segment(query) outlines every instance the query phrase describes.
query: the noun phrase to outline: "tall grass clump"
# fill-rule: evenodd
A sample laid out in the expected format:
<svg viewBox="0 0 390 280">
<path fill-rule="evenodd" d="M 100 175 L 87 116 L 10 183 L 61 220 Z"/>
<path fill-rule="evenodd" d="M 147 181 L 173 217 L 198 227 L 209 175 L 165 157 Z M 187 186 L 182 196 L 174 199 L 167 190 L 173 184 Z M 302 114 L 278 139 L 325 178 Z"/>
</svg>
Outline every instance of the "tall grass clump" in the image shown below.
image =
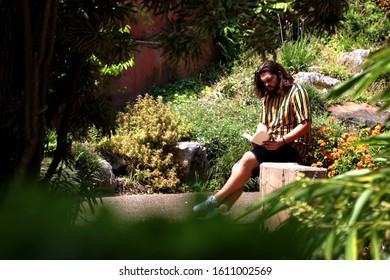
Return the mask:
<svg viewBox="0 0 390 280">
<path fill-rule="evenodd" d="M 300 18 L 293 19 L 289 21 L 288 19 L 279 19 L 280 39 L 281 45 L 278 51 L 278 59 L 283 66 L 291 73 L 296 73 L 302 71 L 307 71 L 310 66 L 312 65 L 316 58 L 319 47 L 317 44 L 317 38 L 309 34 L 307 30 L 305 30 L 305 21 Z"/>
<path fill-rule="evenodd" d="M 280 55 L 280 62 L 289 72 L 296 73 L 302 71 L 307 71 L 316 59 L 318 48 L 316 44 L 311 41 L 314 39 L 309 39 L 309 37 L 304 36 L 295 41 L 290 41 L 286 42 L 281 46 L 279 51 Z"/>
</svg>

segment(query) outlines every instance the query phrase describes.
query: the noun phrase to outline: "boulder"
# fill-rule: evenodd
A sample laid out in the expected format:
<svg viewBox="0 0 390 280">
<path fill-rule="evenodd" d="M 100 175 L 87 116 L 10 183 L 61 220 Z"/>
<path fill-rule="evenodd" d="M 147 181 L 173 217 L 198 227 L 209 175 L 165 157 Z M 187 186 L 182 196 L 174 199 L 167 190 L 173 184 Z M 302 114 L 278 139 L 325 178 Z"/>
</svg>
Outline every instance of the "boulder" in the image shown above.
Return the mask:
<svg viewBox="0 0 390 280">
<path fill-rule="evenodd" d="M 105 160 L 107 160 L 110 164 L 112 168 L 114 173 L 117 175 L 122 175 L 126 174 L 127 170 L 128 163 L 126 161 L 124 157 L 118 154 L 112 152 L 105 149 L 103 149 L 100 151 Z"/>
<path fill-rule="evenodd" d="M 110 189 L 112 190 L 116 188 L 116 178 L 114 174 L 113 169 L 110 163 L 104 159 L 103 158 L 99 158 L 97 162 L 98 162 L 99 165 L 96 171 L 96 176 L 101 183 L 101 186 L 106 189 Z"/>
<path fill-rule="evenodd" d="M 340 80 L 327 76 L 324 75 L 317 72 L 298 72 L 297 74 L 293 75 L 294 78 L 296 83 L 302 84 L 307 83 L 305 84 L 310 84 L 319 89 L 321 89 L 325 91 L 326 92 L 330 91 L 333 87 L 341 82 Z"/>
<path fill-rule="evenodd" d="M 181 169 L 181 177 L 184 182 L 194 180 L 198 177 L 203 179 L 207 174 L 208 169 L 210 168 L 206 150 L 204 143 L 196 142 L 179 142 L 172 148 L 172 152 L 175 162 L 178 163 Z"/>
<path fill-rule="evenodd" d="M 364 49 L 358 49 L 353 51 L 344 53 L 339 56 L 337 60 L 338 63 L 347 65 L 350 67 L 353 74 L 359 73 L 361 71 L 361 67 L 364 63 L 367 57 L 370 53 L 370 50 Z"/>
<path fill-rule="evenodd" d="M 346 102 L 346 103 L 329 107 L 329 111 L 338 118 L 342 120 L 350 127 L 354 127 L 362 125 L 371 128 L 375 127 L 377 125 L 383 125 L 386 119 L 390 117 L 390 112 L 386 111 L 381 113 L 377 113 L 380 107 L 363 103 L 363 104 L 351 102 Z"/>
</svg>

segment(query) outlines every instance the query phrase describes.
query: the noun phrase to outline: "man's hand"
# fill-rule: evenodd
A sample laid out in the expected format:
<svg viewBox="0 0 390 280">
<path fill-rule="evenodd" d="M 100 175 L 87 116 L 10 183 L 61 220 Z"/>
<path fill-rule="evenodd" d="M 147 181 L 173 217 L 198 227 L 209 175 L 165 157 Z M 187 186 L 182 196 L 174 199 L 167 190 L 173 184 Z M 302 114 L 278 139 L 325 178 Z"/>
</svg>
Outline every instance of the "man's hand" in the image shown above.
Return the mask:
<svg viewBox="0 0 390 280">
<path fill-rule="evenodd" d="M 280 138 L 280 139 L 269 141 L 271 140 L 265 141 L 263 142 L 262 146 L 266 148 L 268 150 L 276 150 L 283 146 L 284 144 L 283 139 Z"/>
</svg>

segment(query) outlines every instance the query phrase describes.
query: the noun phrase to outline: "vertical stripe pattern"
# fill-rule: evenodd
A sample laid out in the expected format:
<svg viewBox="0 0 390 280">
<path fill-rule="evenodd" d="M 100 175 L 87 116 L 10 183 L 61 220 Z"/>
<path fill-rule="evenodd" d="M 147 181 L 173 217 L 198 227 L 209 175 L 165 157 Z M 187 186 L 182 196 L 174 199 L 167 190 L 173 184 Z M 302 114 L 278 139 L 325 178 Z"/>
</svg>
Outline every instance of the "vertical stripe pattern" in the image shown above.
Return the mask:
<svg viewBox="0 0 390 280">
<path fill-rule="evenodd" d="M 264 98 L 263 110 L 261 114 L 260 122 L 268 126 L 270 132 L 277 139 L 288 133 L 304 120 L 311 120 L 312 116 L 309 97 L 305 89 L 295 83 L 294 84 L 289 91 L 282 95 L 273 95 L 267 94 Z M 297 150 L 302 158 L 306 155 L 310 142 L 310 130 L 308 133 L 289 144 Z"/>
</svg>

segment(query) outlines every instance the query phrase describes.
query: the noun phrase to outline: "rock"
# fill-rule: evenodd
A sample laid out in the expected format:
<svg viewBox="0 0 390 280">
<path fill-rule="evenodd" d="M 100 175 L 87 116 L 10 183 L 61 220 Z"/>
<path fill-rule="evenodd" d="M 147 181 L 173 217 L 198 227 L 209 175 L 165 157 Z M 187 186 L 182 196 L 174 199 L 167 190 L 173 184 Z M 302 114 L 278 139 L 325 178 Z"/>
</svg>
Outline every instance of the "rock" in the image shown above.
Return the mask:
<svg viewBox="0 0 390 280">
<path fill-rule="evenodd" d="M 128 164 L 125 159 L 121 155 L 113 153 L 107 150 L 104 149 L 100 151 L 105 160 L 107 160 L 110 164 L 112 168 L 114 173 L 118 175 L 122 175 L 126 174 L 126 171 Z"/>
<path fill-rule="evenodd" d="M 300 84 L 304 84 L 305 83 L 310 84 L 317 88 L 322 89 L 323 89 L 327 92 L 331 90 L 333 87 L 341 82 L 340 80 L 332 78 L 333 77 L 326 76 L 317 72 L 299 72 L 293 76 L 296 82 Z"/>
<path fill-rule="evenodd" d="M 96 174 L 99 181 L 100 181 L 103 188 L 115 189 L 116 187 L 116 178 L 114 174 L 113 169 L 110 163 L 107 161 L 99 157 L 98 162 L 99 166 L 96 171 Z"/>
<path fill-rule="evenodd" d="M 353 74 L 359 73 L 361 71 L 361 67 L 364 63 L 367 57 L 370 53 L 370 50 L 364 49 L 359 49 L 341 54 L 337 60 L 338 63 L 348 65 L 351 69 Z"/>
<path fill-rule="evenodd" d="M 371 128 L 375 127 L 377 125 L 383 125 L 386 119 L 390 117 L 390 112 L 377 113 L 380 107 L 372 105 L 366 104 L 362 104 L 351 102 L 347 102 L 341 105 L 331 106 L 328 110 L 332 113 L 337 117 L 343 120 L 347 125 L 351 127 L 355 127 L 361 125 Z"/>
<path fill-rule="evenodd" d="M 172 152 L 175 162 L 179 164 L 182 173 L 181 176 L 183 181 L 186 182 L 196 179 L 197 177 L 202 178 L 207 177 L 207 172 L 209 168 L 209 162 L 207 156 L 206 149 L 204 144 L 199 142 L 179 142 L 172 148 Z"/>
</svg>

